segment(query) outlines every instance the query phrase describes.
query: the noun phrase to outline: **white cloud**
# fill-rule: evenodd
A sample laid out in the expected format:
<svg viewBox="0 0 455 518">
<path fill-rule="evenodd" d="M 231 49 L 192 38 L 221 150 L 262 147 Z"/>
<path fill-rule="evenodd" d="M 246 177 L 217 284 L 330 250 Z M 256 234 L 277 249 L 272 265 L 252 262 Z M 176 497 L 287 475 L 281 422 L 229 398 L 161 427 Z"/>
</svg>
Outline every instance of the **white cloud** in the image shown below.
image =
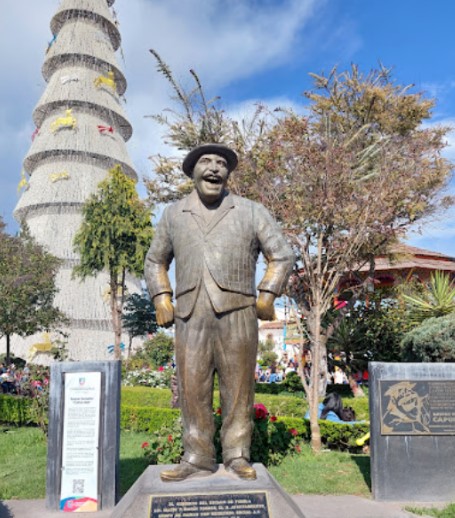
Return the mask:
<svg viewBox="0 0 455 518">
<path fill-rule="evenodd" d="M 126 110 L 134 129 L 134 135 L 128 146 L 140 177 L 151 171 L 147 156 L 164 150 L 161 138 L 162 130 L 150 119 L 144 119 L 144 115 L 159 113 L 169 105 L 170 88 L 165 79 L 157 73 L 155 60 L 148 50 L 154 47 L 171 67 L 178 79 L 189 77 L 188 68 L 195 68 L 207 89 L 219 90 L 231 82 L 248 77 L 277 65 L 290 62 L 301 49 L 296 43 L 315 10 L 325 4 L 327 0 L 285 0 L 278 2 L 271 0 L 185 0 L 152 1 L 148 0 L 118 0 L 114 5 L 120 23 L 125 61 L 123 68 L 128 82 Z M 59 5 L 59 0 L 2 0 L 2 15 L 0 19 L 0 63 L 3 73 L 0 85 L 0 161 L 3 167 L 0 194 L 0 212 L 12 226 L 12 211 L 16 202 L 15 189 L 25 155 L 30 145 L 30 136 L 33 131 L 32 112 L 46 85 L 41 73 L 47 45 L 51 39 L 50 22 Z"/>
<path fill-rule="evenodd" d="M 152 2 L 145 0 L 137 0 L 118 4 L 118 10 L 129 68 L 133 67 L 144 72 L 155 65 L 147 49 L 154 48 L 179 76 L 190 68 L 196 69 L 208 87 L 216 87 L 238 79 L 251 76 L 267 67 L 292 60 L 297 50 L 294 45 L 300 32 L 313 13 L 316 5 L 323 5 L 315 0 L 285 0 L 280 2 L 245 0 L 191 0 L 184 2 L 177 0 L 168 0 L 164 2 Z"/>
<path fill-rule="evenodd" d="M 446 95 L 454 89 L 455 89 L 455 81 L 449 80 L 450 81 L 438 82 L 426 82 L 422 83 L 421 87 L 425 93 L 436 99 L 444 97 Z"/>
</svg>

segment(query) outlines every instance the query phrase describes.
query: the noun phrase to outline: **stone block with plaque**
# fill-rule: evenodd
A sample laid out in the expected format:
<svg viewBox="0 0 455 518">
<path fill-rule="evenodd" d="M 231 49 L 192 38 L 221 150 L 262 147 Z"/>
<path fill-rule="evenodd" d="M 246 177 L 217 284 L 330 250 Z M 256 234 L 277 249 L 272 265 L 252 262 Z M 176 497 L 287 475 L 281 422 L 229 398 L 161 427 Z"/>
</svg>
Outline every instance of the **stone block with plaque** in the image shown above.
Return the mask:
<svg viewBox="0 0 455 518">
<path fill-rule="evenodd" d="M 246 481 L 225 470 L 223 465 L 219 465 L 217 471 L 209 476 L 190 478 L 180 482 L 163 482 L 159 475 L 162 470 L 173 466 L 149 466 L 141 476 L 120 501 L 112 513 L 112 518 L 225 518 L 244 517 L 267 518 L 304 518 L 304 515 L 294 501 L 281 487 L 262 464 L 254 464 L 258 479 Z"/>
<path fill-rule="evenodd" d="M 373 497 L 378 500 L 405 501 L 452 501 L 455 493 L 455 472 L 453 460 L 455 453 L 455 369 L 452 364 L 434 363 L 394 363 L 372 362 L 369 368 L 369 385 L 371 436 L 371 472 Z"/>
</svg>

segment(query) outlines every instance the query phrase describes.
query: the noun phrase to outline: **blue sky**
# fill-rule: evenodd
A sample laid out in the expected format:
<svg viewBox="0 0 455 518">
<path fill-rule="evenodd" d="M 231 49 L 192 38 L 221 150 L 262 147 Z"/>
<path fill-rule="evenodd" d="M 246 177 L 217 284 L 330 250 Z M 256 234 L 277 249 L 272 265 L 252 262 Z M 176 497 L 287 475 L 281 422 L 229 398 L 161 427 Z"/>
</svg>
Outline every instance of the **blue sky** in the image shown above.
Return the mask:
<svg viewBox="0 0 455 518">
<path fill-rule="evenodd" d="M 376 67 L 379 61 L 393 69 L 396 80 L 402 84 L 414 83 L 417 89 L 438 99 L 431 124 L 455 124 L 455 47 L 452 27 L 455 16 L 455 3 L 418 0 L 390 1 L 340 0 L 117 0 L 114 5 L 120 24 L 124 61 L 118 56 L 128 81 L 126 110 L 135 131 L 128 147 L 140 178 L 153 172 L 148 156 L 164 149 L 161 139 L 162 131 L 146 115 L 160 112 L 170 105 L 168 85 L 156 70 L 149 48 L 157 50 L 181 80 L 188 78 L 188 69 L 195 68 L 210 94 L 221 96 L 223 108 L 239 114 L 254 102 L 261 101 L 271 105 L 303 105 L 305 101 L 301 93 L 312 86 L 308 72 L 327 72 L 336 64 L 341 71 L 356 62 L 364 72 Z M 48 41 L 52 38 L 48 24 L 59 4 L 59 0 L 2 0 L 2 15 L 0 19 L 0 62 L 2 73 L 0 87 L 0 212 L 12 233 L 17 228 L 11 215 L 18 198 L 17 187 L 24 157 L 30 145 L 33 130 L 32 111 L 46 86 L 40 72 Z M 450 210 L 437 220 L 422 226 L 420 234 L 414 232 L 408 236 L 408 243 L 455 256 L 455 210 Z M 455 133 L 449 136 L 446 156 L 455 161 Z M 455 191 L 455 181 L 450 190 Z"/>
</svg>

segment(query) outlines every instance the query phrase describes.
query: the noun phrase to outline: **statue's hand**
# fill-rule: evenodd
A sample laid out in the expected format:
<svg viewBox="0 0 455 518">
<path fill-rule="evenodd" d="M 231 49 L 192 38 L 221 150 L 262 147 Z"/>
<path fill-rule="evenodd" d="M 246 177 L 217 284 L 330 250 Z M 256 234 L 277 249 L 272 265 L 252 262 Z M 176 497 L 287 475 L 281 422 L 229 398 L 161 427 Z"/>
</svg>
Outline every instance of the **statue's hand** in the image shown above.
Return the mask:
<svg viewBox="0 0 455 518">
<path fill-rule="evenodd" d="M 171 301 L 171 295 L 168 293 L 163 293 L 154 297 L 153 302 L 155 306 L 156 312 L 156 317 L 158 326 L 163 327 L 169 327 L 173 324 L 174 320 L 174 308 Z"/>
<path fill-rule="evenodd" d="M 274 301 L 276 297 L 273 293 L 264 291 L 260 291 L 256 304 L 257 314 L 258 318 L 262 320 L 274 320 L 276 319 L 274 307 Z"/>
</svg>

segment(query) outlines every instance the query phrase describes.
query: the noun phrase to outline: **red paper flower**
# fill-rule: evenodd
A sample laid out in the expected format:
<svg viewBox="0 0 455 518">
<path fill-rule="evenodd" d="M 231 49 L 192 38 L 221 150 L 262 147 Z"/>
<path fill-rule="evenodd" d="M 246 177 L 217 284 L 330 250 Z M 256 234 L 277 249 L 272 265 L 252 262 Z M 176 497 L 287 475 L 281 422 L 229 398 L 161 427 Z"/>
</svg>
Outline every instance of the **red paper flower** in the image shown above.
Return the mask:
<svg viewBox="0 0 455 518">
<path fill-rule="evenodd" d="M 221 415 L 222 413 L 221 407 L 218 407 L 216 411 L 217 416 L 218 415 Z"/>
<path fill-rule="evenodd" d="M 277 421 L 277 417 L 275 416 L 271 416 L 270 419 L 271 422 L 275 422 Z"/>
<path fill-rule="evenodd" d="M 172 435 L 168 435 L 168 439 L 167 437 L 168 442 L 172 442 L 173 440 L 173 436 Z"/>
<path fill-rule="evenodd" d="M 292 429 L 289 429 L 289 433 L 294 436 L 297 436 L 298 435 L 298 431 L 294 428 L 290 428 Z"/>
<path fill-rule="evenodd" d="M 269 414 L 267 409 L 263 404 L 259 403 L 258 404 L 254 404 L 255 418 L 259 420 L 266 419 L 268 415 Z"/>
<path fill-rule="evenodd" d="M 149 446 L 150 445 L 149 442 L 143 442 L 141 446 L 142 449 L 143 447 L 143 449 Z"/>
</svg>

